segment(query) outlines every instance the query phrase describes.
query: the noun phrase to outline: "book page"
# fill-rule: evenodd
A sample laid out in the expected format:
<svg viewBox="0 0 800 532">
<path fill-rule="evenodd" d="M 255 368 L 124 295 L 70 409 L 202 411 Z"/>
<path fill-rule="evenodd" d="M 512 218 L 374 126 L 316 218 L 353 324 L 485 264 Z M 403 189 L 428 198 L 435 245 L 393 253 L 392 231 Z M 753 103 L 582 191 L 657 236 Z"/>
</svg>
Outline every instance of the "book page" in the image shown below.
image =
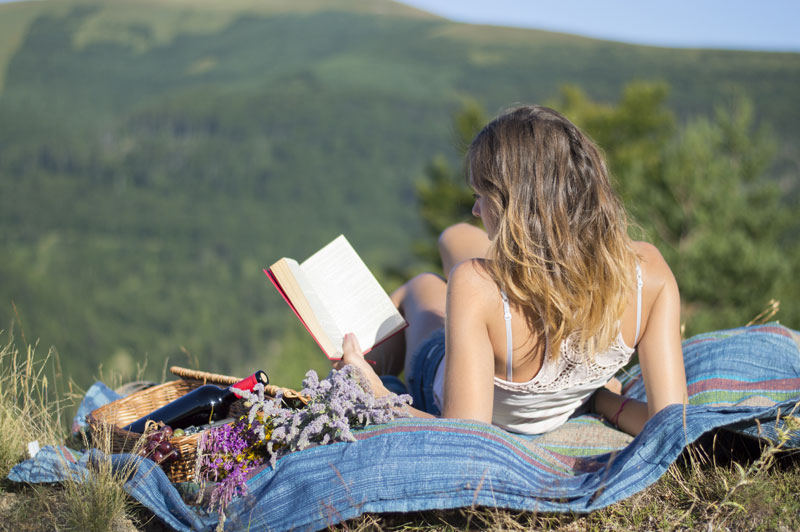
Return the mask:
<svg viewBox="0 0 800 532">
<path fill-rule="evenodd" d="M 307 277 L 298 263 L 294 259 L 283 258 L 271 266 L 270 270 L 278 281 L 288 301 L 322 349 L 329 358 L 341 358 L 341 335 L 336 324 L 315 290 L 314 285 Z"/>
<path fill-rule="evenodd" d="M 315 288 L 316 293 L 335 321 L 341 334 L 339 338 L 330 338 L 340 350 L 344 334 L 350 332 L 355 334 L 362 349 L 366 351 L 382 340 L 406 326 L 406 322 L 395 307 L 387 294 L 344 236 L 340 236 L 299 265 Z"/>
</svg>

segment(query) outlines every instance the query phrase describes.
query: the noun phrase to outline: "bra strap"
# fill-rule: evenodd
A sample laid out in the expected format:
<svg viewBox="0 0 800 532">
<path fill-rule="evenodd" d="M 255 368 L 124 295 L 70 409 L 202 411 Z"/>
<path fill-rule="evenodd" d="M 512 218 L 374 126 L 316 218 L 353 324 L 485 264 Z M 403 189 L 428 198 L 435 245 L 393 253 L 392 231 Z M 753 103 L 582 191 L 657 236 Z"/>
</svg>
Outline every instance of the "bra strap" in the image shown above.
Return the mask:
<svg viewBox="0 0 800 532">
<path fill-rule="evenodd" d="M 504 318 L 506 327 L 507 347 L 507 365 L 506 380 L 511 381 L 512 379 L 512 359 L 513 349 L 511 323 L 511 317 L 509 302 L 507 295 L 502 289 L 500 292 L 503 300 Z"/>
<path fill-rule="evenodd" d="M 634 341 L 634 347 L 635 347 L 639 339 L 641 323 L 642 297 L 642 291 L 643 283 L 641 267 L 638 263 L 636 266 L 637 280 L 637 308 L 636 329 Z"/>
</svg>

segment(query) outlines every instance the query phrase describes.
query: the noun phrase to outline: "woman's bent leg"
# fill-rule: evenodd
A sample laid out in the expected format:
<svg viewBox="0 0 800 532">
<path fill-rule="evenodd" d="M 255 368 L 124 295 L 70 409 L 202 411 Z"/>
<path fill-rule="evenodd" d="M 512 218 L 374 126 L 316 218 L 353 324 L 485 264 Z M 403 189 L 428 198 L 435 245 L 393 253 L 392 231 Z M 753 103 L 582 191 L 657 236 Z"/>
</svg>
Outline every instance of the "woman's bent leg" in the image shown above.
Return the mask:
<svg viewBox="0 0 800 532">
<path fill-rule="evenodd" d="M 416 276 L 402 287 L 400 309 L 409 325 L 405 330 L 405 345 L 404 368 L 406 379 L 410 375 L 414 357 L 417 353 L 419 346 L 436 330 L 444 327 L 446 302 L 446 282 L 436 274 L 427 273 Z"/>
<path fill-rule="evenodd" d="M 459 263 L 472 258 L 485 258 L 490 245 L 490 241 L 485 231 L 466 223 L 459 223 L 444 230 L 438 240 L 439 249 L 444 273 L 448 276 L 453 267 Z"/>
</svg>

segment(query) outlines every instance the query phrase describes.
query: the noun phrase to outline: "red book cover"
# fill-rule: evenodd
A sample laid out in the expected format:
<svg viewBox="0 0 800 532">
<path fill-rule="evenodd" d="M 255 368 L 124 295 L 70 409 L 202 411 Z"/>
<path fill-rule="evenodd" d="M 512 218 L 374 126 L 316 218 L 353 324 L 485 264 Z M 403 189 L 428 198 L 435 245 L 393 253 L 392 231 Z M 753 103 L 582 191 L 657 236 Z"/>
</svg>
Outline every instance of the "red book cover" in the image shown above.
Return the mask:
<svg viewBox="0 0 800 532">
<path fill-rule="evenodd" d="M 270 281 L 293 312 L 306 329 L 325 355 L 330 360 L 339 360 L 331 357 L 326 353 L 318 339 L 313 334 L 288 297 L 278 281 L 269 269 L 263 269 L 264 272 Z M 363 351 L 364 355 L 368 353 L 376 346 L 385 342 L 396 334 L 400 333 L 408 326 L 407 322 L 404 327 L 376 343 Z"/>
</svg>

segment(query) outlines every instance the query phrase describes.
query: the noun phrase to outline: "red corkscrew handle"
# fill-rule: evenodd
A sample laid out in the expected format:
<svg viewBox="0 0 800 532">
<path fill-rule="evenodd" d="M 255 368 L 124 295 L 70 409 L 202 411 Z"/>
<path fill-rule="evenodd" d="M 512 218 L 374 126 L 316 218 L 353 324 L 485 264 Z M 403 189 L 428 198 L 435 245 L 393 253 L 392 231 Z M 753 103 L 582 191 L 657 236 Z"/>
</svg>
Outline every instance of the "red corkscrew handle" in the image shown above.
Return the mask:
<svg viewBox="0 0 800 532">
<path fill-rule="evenodd" d="M 269 382 L 268 377 L 264 371 L 258 370 L 252 375 L 232 385 L 232 388 L 242 390 L 252 391 L 255 386 L 260 383 L 266 386 Z"/>
</svg>

